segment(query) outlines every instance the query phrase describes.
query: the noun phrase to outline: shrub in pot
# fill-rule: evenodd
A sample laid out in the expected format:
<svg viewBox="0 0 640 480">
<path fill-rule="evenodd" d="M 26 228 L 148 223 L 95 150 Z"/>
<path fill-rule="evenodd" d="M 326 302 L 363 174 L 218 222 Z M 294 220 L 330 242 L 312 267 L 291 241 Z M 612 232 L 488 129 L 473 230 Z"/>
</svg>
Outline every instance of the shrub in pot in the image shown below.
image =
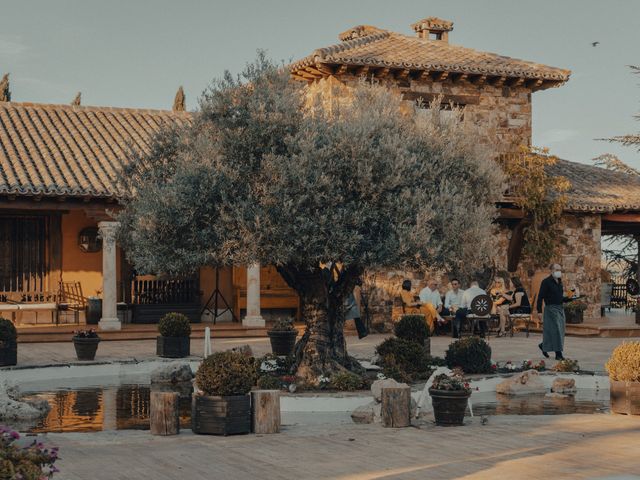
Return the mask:
<svg viewBox="0 0 640 480">
<path fill-rule="evenodd" d="M 636 415 L 640 415 L 640 342 L 624 342 L 615 348 L 605 366 L 608 372 L 610 380 L 610 400 L 612 412 L 616 413 Z"/>
<path fill-rule="evenodd" d="M 82 330 L 74 331 L 72 339 L 78 360 L 86 361 L 90 361 L 94 360 L 100 339 L 96 331 L 92 329 L 87 330 Z"/>
<path fill-rule="evenodd" d="M 287 356 L 292 355 L 297 335 L 297 331 L 293 325 L 292 319 L 279 319 L 267 333 L 270 339 L 273 354 L 278 355 Z"/>
<path fill-rule="evenodd" d="M 256 382 L 256 372 L 255 361 L 253 357 L 249 357 L 237 352 L 226 351 L 214 353 L 203 360 L 197 371 L 195 381 L 196 391 L 192 399 L 192 429 L 194 433 L 224 435 L 249 433 L 251 428 L 251 406 L 249 393 L 252 387 Z"/>
<path fill-rule="evenodd" d="M 158 329 L 160 334 L 157 338 L 156 353 L 158 356 L 168 358 L 182 358 L 190 355 L 190 338 L 191 328 L 189 320 L 185 315 L 173 312 L 165 315 L 161 318 L 158 324 Z"/>
<path fill-rule="evenodd" d="M 11 366 L 17 364 L 17 332 L 15 327 L 11 321 L 0 317 L 0 366 Z"/>
<path fill-rule="evenodd" d="M 471 389 L 459 370 L 455 370 L 452 375 L 442 374 L 436 376 L 429 391 L 432 401 L 435 420 L 436 424 L 442 426 L 458 426 L 463 425 L 463 421 L 469 398 L 471 394 Z"/>
<path fill-rule="evenodd" d="M 428 326 L 424 315 L 403 315 L 394 327 L 394 332 L 397 337 L 405 340 L 412 341 L 424 346 L 428 354 L 430 354 L 430 330 Z"/>
<path fill-rule="evenodd" d="M 565 315 L 566 323 L 571 324 L 578 324 L 583 323 L 584 312 L 587 308 L 587 304 L 585 302 L 577 300 L 573 300 L 564 304 L 564 311 Z"/>
<path fill-rule="evenodd" d="M 446 352 L 445 359 L 448 368 L 452 369 L 457 367 L 462 369 L 466 373 L 489 373 L 492 371 L 491 356 L 491 349 L 486 341 L 478 337 L 467 337 L 456 341 L 450 344 Z"/>
<path fill-rule="evenodd" d="M 410 382 L 428 379 L 431 374 L 431 365 L 430 358 L 424 346 L 412 341 L 393 337 L 385 340 L 376 347 L 376 353 L 380 359 L 378 363 L 383 368 L 383 372 L 386 377 L 395 379 L 400 382 Z"/>
</svg>

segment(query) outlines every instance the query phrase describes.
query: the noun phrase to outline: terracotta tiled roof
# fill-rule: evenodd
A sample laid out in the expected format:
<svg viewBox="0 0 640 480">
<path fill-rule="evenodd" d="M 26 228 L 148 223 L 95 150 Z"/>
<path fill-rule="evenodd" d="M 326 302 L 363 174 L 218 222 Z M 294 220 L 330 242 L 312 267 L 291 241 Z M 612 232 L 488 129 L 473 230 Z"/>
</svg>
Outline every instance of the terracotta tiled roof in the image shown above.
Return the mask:
<svg viewBox="0 0 640 480">
<path fill-rule="evenodd" d="M 571 72 L 567 70 L 454 45 L 444 41 L 405 35 L 371 26 L 359 25 L 340 34 L 341 43 L 315 50 L 312 54 L 289 66 L 292 73 L 303 72 L 305 68 L 320 65 L 340 65 L 406 69 L 420 71 L 449 72 L 499 76 L 547 81 L 546 85 L 539 85 L 538 89 L 558 85 L 567 81 Z"/>
<path fill-rule="evenodd" d="M 560 160 L 554 165 L 549 167 L 549 172 L 554 175 L 560 175 L 565 177 L 573 184 L 567 195 L 567 209 L 573 211 L 598 212 L 610 212 L 631 210 L 640 212 L 640 176 L 613 171 L 598 167 L 564 160 Z"/>
<path fill-rule="evenodd" d="M 0 195 L 58 196 L 75 197 L 110 197 L 117 196 L 115 184 L 116 173 L 127 160 L 127 152 L 131 149 L 146 149 L 151 135 L 165 125 L 188 123 L 192 117 L 189 113 L 169 111 L 24 103 L 0 102 Z"/>
</svg>

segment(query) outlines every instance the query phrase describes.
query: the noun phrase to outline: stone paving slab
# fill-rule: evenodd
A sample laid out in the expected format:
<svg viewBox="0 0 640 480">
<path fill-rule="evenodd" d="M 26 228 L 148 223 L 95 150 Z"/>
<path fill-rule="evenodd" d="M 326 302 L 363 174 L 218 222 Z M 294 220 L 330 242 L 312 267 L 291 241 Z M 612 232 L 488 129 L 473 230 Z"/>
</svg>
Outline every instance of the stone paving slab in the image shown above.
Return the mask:
<svg viewBox="0 0 640 480">
<path fill-rule="evenodd" d="M 580 367 L 588 370 L 603 371 L 605 363 L 613 349 L 623 341 L 640 339 L 602 338 L 590 338 L 568 337 L 566 341 L 565 357 L 579 360 Z M 18 366 L 36 366 L 73 363 L 77 362 L 73 345 L 71 341 L 67 343 L 34 343 L 18 344 Z M 493 338 L 488 339 L 493 351 L 493 360 L 498 361 L 511 360 L 517 362 L 527 359 L 541 359 L 542 356 L 537 346 L 541 341 L 541 335 L 533 334 L 527 339 L 523 333 L 513 337 Z M 102 362 L 130 360 L 136 359 L 138 361 L 155 358 L 155 340 L 140 340 L 138 341 L 116 341 L 102 342 L 98 349 L 96 360 Z M 250 345 L 255 355 L 261 355 L 270 352 L 269 340 L 265 338 L 242 338 L 238 339 L 212 339 L 213 350 L 225 350 L 241 345 Z M 375 347 L 388 336 L 376 334 L 359 341 L 355 336 L 347 336 L 348 352 L 360 359 L 369 359 L 374 353 Z M 452 339 L 448 337 L 435 337 L 431 339 L 433 355 L 443 356 Z M 193 355 L 201 357 L 203 352 L 203 339 L 193 339 L 191 343 L 191 351 Z M 556 363 L 551 359 L 550 364 Z"/>
<path fill-rule="evenodd" d="M 154 437 L 143 431 L 102 432 L 90 434 L 47 434 L 47 441 L 60 447 L 62 478 L 70 480 L 101 479 L 241 479 L 329 479 L 352 480 L 387 479 L 551 479 L 636 478 L 640 471 L 640 418 L 602 414 L 598 415 L 533 416 L 492 416 L 486 425 L 481 425 L 478 419 L 470 419 L 464 427 L 442 428 L 429 423 L 416 428 L 386 429 L 379 425 L 325 424 L 284 426 L 282 433 L 275 435 L 251 435 L 228 437 L 198 436 L 186 431 L 175 437 Z"/>
</svg>

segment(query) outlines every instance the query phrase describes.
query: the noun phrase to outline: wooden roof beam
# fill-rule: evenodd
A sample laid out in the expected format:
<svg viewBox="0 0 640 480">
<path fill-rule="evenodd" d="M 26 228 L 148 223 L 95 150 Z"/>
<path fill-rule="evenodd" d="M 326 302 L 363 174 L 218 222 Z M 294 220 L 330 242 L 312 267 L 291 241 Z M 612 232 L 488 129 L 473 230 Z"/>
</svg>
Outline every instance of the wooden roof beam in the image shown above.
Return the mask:
<svg viewBox="0 0 640 480">
<path fill-rule="evenodd" d="M 464 73 L 454 73 L 456 74 L 452 74 L 451 79 L 452 83 L 461 83 L 467 81 L 468 78 L 468 74 Z"/>
<path fill-rule="evenodd" d="M 348 71 L 348 66 L 343 64 L 338 67 L 335 73 L 337 74 L 335 75 L 343 75 L 347 73 Z"/>
<path fill-rule="evenodd" d="M 496 87 L 502 87 L 507 79 L 507 77 L 503 76 L 497 76 L 499 77 L 494 77 L 489 83 Z"/>
<path fill-rule="evenodd" d="M 324 76 L 322 72 L 315 68 L 311 66 L 309 66 L 304 69 L 315 77 L 319 78 Z"/>
<path fill-rule="evenodd" d="M 385 67 L 385 68 L 376 69 L 373 74 L 374 74 L 375 77 L 378 78 L 382 79 L 388 77 L 390 73 L 390 69 Z"/>
<path fill-rule="evenodd" d="M 356 69 L 354 73 L 355 75 L 360 77 L 363 76 L 368 76 L 370 69 L 370 67 L 368 66 L 361 66 Z"/>
<path fill-rule="evenodd" d="M 410 71 L 411 70 L 406 69 L 402 69 L 395 72 L 395 78 L 401 80 L 405 80 L 409 77 Z"/>
<path fill-rule="evenodd" d="M 326 75 L 333 75 L 335 72 L 335 68 L 332 66 L 327 64 L 317 63 L 316 62 L 315 68 L 322 73 Z"/>
<path fill-rule="evenodd" d="M 640 223 L 640 213 L 610 213 L 602 216 L 602 221 L 614 222 L 625 223 Z"/>
<path fill-rule="evenodd" d="M 433 77 L 435 81 L 439 81 L 442 82 L 446 81 L 449 75 L 449 72 L 433 72 Z"/>
<path fill-rule="evenodd" d="M 506 83 L 507 86 L 512 87 L 519 87 L 523 85 L 525 81 L 525 79 L 523 78 L 510 78 Z"/>
<path fill-rule="evenodd" d="M 471 83 L 475 84 L 476 85 L 481 86 L 485 84 L 487 80 L 487 75 L 478 75 L 471 79 Z"/>
</svg>

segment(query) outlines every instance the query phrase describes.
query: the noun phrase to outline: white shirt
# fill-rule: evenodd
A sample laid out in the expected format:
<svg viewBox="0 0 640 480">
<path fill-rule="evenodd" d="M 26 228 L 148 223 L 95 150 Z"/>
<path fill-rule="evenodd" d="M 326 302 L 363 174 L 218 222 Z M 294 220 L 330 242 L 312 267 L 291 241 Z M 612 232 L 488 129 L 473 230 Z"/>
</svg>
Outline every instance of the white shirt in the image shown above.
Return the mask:
<svg viewBox="0 0 640 480">
<path fill-rule="evenodd" d="M 465 291 L 462 297 L 461 308 L 465 308 L 469 309 L 474 298 L 480 295 L 486 295 L 486 291 L 477 286 L 472 286 Z"/>
<path fill-rule="evenodd" d="M 434 307 L 439 308 L 442 304 L 442 300 L 440 294 L 438 290 L 432 291 L 429 287 L 425 287 L 420 291 L 419 296 L 421 303 L 431 303 Z"/>
<path fill-rule="evenodd" d="M 453 306 L 461 307 L 462 302 L 464 291 L 465 290 L 459 289 L 457 293 L 452 290 L 447 291 L 445 296 L 445 300 L 444 304 L 445 308 L 449 309 Z"/>
</svg>

